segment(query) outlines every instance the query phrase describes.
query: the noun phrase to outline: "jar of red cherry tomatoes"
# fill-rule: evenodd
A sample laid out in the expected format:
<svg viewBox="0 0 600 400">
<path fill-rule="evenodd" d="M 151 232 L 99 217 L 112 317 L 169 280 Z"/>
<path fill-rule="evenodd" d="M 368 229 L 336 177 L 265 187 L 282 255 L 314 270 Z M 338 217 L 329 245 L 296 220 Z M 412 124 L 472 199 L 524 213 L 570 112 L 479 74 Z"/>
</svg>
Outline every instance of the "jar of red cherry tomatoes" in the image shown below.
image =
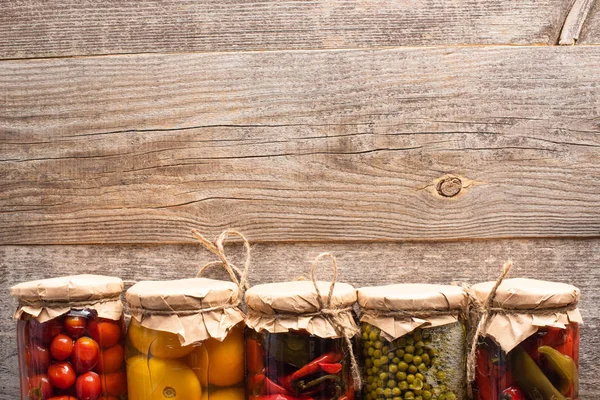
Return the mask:
<svg viewBox="0 0 600 400">
<path fill-rule="evenodd" d="M 68 400 L 125 399 L 127 394 L 124 354 L 125 324 L 120 296 L 123 289 L 123 282 L 120 278 L 94 275 L 76 275 L 21 283 L 11 288 L 11 295 L 19 301 L 19 306 L 14 316 L 17 320 L 17 336 L 20 373 L 21 400 L 38 400 L 55 399 Z"/>
<path fill-rule="evenodd" d="M 579 336 L 579 325 L 583 322 L 577 306 L 580 296 L 579 288 L 566 284 L 527 279 L 506 279 L 501 283 L 491 301 L 488 311 L 481 324 L 481 331 L 477 342 L 474 396 L 476 400 L 578 400 Z M 474 296 L 485 305 L 495 282 L 478 283 L 472 287 Z"/>
<path fill-rule="evenodd" d="M 353 400 L 355 396 L 352 372 L 352 362 L 346 338 L 355 335 L 358 331 L 351 309 L 356 300 L 356 291 L 350 284 L 322 282 L 297 281 L 257 285 L 245 292 L 248 311 L 246 334 L 246 379 L 248 400 Z"/>
</svg>

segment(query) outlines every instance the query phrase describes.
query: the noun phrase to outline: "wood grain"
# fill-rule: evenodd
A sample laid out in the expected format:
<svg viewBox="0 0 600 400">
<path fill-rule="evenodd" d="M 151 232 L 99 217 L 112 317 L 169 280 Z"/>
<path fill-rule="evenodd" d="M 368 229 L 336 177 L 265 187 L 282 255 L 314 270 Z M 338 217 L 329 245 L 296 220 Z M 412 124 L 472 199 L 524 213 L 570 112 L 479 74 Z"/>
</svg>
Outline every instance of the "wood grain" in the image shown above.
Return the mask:
<svg viewBox="0 0 600 400">
<path fill-rule="evenodd" d="M 567 282 L 579 286 L 583 294 L 581 308 L 586 324 L 582 330 L 581 347 L 581 399 L 599 398 L 600 394 L 597 377 L 600 372 L 597 361 L 600 357 L 600 311 L 597 306 L 600 301 L 600 271 L 596 266 L 600 264 L 600 239 L 576 240 L 510 240 L 432 243 L 364 243 L 342 244 L 322 243 L 300 244 L 260 244 L 253 247 L 253 260 L 250 275 L 251 284 L 287 280 L 309 273 L 310 260 L 323 250 L 332 251 L 339 260 L 341 279 L 359 286 L 387 284 L 393 282 L 474 282 L 495 279 L 503 262 L 510 256 L 516 265 L 510 275 Z M 193 245 L 142 246 L 125 245 L 106 246 L 0 246 L 0 400 L 13 400 L 18 386 L 14 323 L 8 319 L 16 304 L 8 295 L 8 288 L 12 285 L 27 280 L 64 274 L 89 272 L 118 275 L 125 279 L 168 279 L 192 277 L 200 266 L 213 259 L 207 251 Z M 227 248 L 234 260 L 240 260 L 240 246 L 232 246 Z M 318 276 L 330 280 L 331 273 L 324 264 Z M 222 272 L 214 269 L 207 276 L 225 278 Z"/>
<path fill-rule="evenodd" d="M 587 19 L 589 12 L 593 5 L 594 0 L 575 0 L 573 5 L 567 16 L 564 24 L 562 28 L 559 40 L 559 45 L 575 45 L 579 37 L 582 29 Z"/>
<path fill-rule="evenodd" d="M 105 0 L 96 2 L 25 0 L 2 2 L 0 6 L 0 58 L 24 58 L 129 53 L 194 52 L 303 49 L 329 49 L 410 45 L 467 44 L 555 44 L 572 0 L 455 0 L 442 2 L 433 0 L 323 0 L 293 1 L 277 0 L 255 1 L 231 0 L 218 2 L 206 0 L 199 1 Z"/>
<path fill-rule="evenodd" d="M 577 43 L 590 45 L 591 44 L 600 44 L 600 1 L 596 0 L 593 5 L 588 15 L 584 24 L 581 32 L 580 37 Z"/>
<path fill-rule="evenodd" d="M 182 243 L 194 241 L 189 232 L 193 227 L 214 235 L 229 226 L 236 226 L 255 241 L 381 240 L 516 237 L 593 236 L 600 234 L 600 107 L 597 72 L 600 68 L 600 47 L 509 47 L 402 49 L 369 51 L 286 52 L 98 57 L 94 58 L 9 61 L 0 63 L 0 84 L 4 89 L 0 102 L 0 242 L 4 244 L 153 243 Z M 456 197 L 442 197 L 436 190 L 441 179 L 458 176 L 464 186 Z"/>
</svg>

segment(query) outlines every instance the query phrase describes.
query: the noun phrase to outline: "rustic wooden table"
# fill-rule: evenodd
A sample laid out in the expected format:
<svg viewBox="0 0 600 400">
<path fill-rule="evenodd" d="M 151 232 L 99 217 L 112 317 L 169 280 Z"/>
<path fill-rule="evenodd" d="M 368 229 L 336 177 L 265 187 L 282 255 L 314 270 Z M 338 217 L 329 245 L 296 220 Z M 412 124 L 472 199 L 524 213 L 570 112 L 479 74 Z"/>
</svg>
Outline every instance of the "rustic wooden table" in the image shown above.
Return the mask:
<svg viewBox="0 0 600 400">
<path fill-rule="evenodd" d="M 582 331 L 581 399 L 600 399 L 600 333 L 600 158 L 600 2 L 589 0 L 382 0 L 148 1 L 102 0 L 97 2 L 24 0 L 0 2 L 0 398 L 16 399 L 18 367 L 9 286 L 28 279 L 83 272 L 114 274 L 130 279 L 189 277 L 210 257 L 192 239 L 192 227 L 212 237 L 228 226 L 242 230 L 254 244 L 251 282 L 281 281 L 308 272 L 309 260 L 324 249 L 339 257 L 342 279 L 360 286 L 398 282 L 475 282 L 495 278 L 503 262 L 511 256 L 515 264 L 512 275 L 569 282 L 583 288 L 582 312 L 587 323 Z"/>
</svg>

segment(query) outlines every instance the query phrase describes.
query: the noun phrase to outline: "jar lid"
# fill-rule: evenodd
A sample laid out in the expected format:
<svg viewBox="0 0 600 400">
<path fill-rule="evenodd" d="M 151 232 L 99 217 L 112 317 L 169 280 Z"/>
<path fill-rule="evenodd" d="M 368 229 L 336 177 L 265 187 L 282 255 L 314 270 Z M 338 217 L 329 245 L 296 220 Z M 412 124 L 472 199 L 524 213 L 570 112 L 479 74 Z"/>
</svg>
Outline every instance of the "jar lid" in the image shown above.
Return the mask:
<svg viewBox="0 0 600 400">
<path fill-rule="evenodd" d="M 466 306 L 468 297 L 466 292 L 460 287 L 447 285 L 427 284 L 394 284 L 392 285 L 358 288 L 358 302 L 361 307 L 369 310 L 390 311 L 423 311 L 432 310 L 436 311 L 457 310 L 464 308 Z"/>
<path fill-rule="evenodd" d="M 248 290 L 245 297 L 248 310 L 247 326 L 257 331 L 265 330 L 271 333 L 278 333 L 301 330 L 323 338 L 338 338 L 346 335 L 354 335 L 358 330 L 351 308 L 356 301 L 356 291 L 353 286 L 343 283 L 335 283 L 331 298 L 331 302 L 327 305 L 329 293 L 332 282 L 316 281 L 321 295 L 321 300 L 330 313 L 334 309 L 335 317 L 335 323 L 326 315 L 320 313 L 321 309 L 315 285 L 312 281 L 294 281 L 287 282 L 257 285 Z"/>
<path fill-rule="evenodd" d="M 209 338 L 223 340 L 234 326 L 244 320 L 244 315 L 240 308 L 240 290 L 236 284 L 232 282 L 202 278 L 187 279 L 164 281 L 140 281 L 127 290 L 126 297 L 131 315 L 143 326 L 150 329 L 168 332 L 178 335 L 181 344 L 185 345 L 203 341 Z"/>
<path fill-rule="evenodd" d="M 232 282 L 202 278 L 192 278 L 167 281 L 140 281 L 128 289 L 126 293 L 126 299 L 130 308 L 138 308 L 151 314 L 154 311 L 162 311 L 171 312 L 200 310 L 227 305 L 239 305 L 239 287 Z"/>
<path fill-rule="evenodd" d="M 538 309 L 549 309 L 565 307 L 577 304 L 580 298 L 580 290 L 576 287 L 568 284 L 530 279 L 522 278 L 515 278 L 513 279 L 505 279 L 498 288 L 493 302 L 492 307 L 499 307 L 509 309 L 521 309 L 525 310 Z M 484 302 L 495 284 L 494 280 L 473 285 L 472 288 L 479 301 Z"/>
<path fill-rule="evenodd" d="M 109 298 L 118 297 L 121 293 L 123 289 L 123 282 L 120 278 L 100 275 L 75 275 L 30 281 L 21 283 L 10 288 L 11 295 L 23 303 L 32 303 L 55 302 L 63 303 L 87 301 Z"/>
<path fill-rule="evenodd" d="M 122 316 L 122 306 L 120 295 L 123 289 L 123 282 L 120 278 L 97 275 L 75 275 L 25 282 L 11 287 L 11 295 L 19 300 L 19 306 L 13 317 L 19 319 L 25 313 L 30 315 L 40 322 L 45 322 L 67 313 L 72 309 L 91 309 L 97 311 L 99 317 L 117 320 Z"/>
<path fill-rule="evenodd" d="M 245 297 L 246 303 L 249 309 L 267 314 L 288 313 L 300 314 L 307 313 L 313 313 L 319 311 L 319 303 L 317 299 L 317 293 L 312 281 L 292 281 L 290 282 L 285 282 L 256 285 L 247 291 Z M 356 291 L 354 287 L 345 283 L 336 283 L 333 291 L 330 308 L 343 308 L 352 306 L 356 301 Z M 330 290 L 331 282 L 318 281 L 317 284 L 321 293 L 321 300 L 325 303 Z"/>
</svg>

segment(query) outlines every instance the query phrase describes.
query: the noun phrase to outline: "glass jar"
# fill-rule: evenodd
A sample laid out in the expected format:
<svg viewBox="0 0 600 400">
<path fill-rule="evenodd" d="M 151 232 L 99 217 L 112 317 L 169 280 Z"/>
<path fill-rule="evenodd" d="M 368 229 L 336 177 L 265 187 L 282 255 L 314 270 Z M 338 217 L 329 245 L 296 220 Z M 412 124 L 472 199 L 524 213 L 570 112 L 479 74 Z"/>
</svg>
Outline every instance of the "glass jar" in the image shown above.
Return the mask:
<svg viewBox="0 0 600 400">
<path fill-rule="evenodd" d="M 130 400 L 150 400 L 167 399 L 198 400 L 210 399 L 225 400 L 244 400 L 244 316 L 239 307 L 239 288 L 233 283 L 202 278 L 160 282 L 150 281 L 139 282 L 127 291 L 126 296 L 132 317 L 127 334 L 126 360 Z"/>
<path fill-rule="evenodd" d="M 476 400 L 564 400 L 568 399 L 575 400 L 579 398 L 578 372 L 579 364 L 579 325 L 582 321 L 576 306 L 580 296 L 579 290 L 573 286 L 564 284 L 525 279 L 506 279 L 498 288 L 492 307 L 506 309 L 501 312 L 492 312 L 478 340 L 477 349 L 474 394 Z M 473 286 L 477 297 L 483 301 L 489 293 L 494 281 Z"/>
<path fill-rule="evenodd" d="M 11 294 L 19 299 L 20 305 L 16 315 L 21 394 L 21 400 L 44 400 L 52 398 L 71 399 L 123 399 L 127 398 L 127 387 L 124 358 L 125 324 L 120 296 L 124 284 L 117 278 L 88 275 L 80 275 L 22 283 L 11 288 Z"/>
<path fill-rule="evenodd" d="M 467 299 L 466 293 L 460 288 L 454 286 L 398 284 L 378 287 L 358 288 L 358 301 L 361 308 L 361 338 L 360 343 L 363 385 L 363 398 L 367 400 L 386 399 L 432 399 L 447 400 L 464 399 L 466 391 L 465 369 L 466 361 L 466 334 L 464 324 L 459 318 L 466 305 Z"/>
<path fill-rule="evenodd" d="M 351 361 L 345 338 L 340 335 L 343 327 L 350 336 L 358 330 L 351 313 L 350 308 L 356 299 L 355 289 L 347 284 L 336 283 L 331 298 L 331 308 L 343 310 L 338 314 L 340 325 L 334 326 L 330 320 L 318 313 L 320 308 L 313 282 L 300 281 L 260 285 L 255 286 L 246 292 L 246 300 L 248 307 L 248 316 L 246 334 L 246 370 L 247 394 L 249 400 L 293 400 L 297 399 L 350 400 L 354 399 L 354 384 L 351 372 Z M 331 283 L 318 281 L 322 293 L 328 293 Z"/>
</svg>

